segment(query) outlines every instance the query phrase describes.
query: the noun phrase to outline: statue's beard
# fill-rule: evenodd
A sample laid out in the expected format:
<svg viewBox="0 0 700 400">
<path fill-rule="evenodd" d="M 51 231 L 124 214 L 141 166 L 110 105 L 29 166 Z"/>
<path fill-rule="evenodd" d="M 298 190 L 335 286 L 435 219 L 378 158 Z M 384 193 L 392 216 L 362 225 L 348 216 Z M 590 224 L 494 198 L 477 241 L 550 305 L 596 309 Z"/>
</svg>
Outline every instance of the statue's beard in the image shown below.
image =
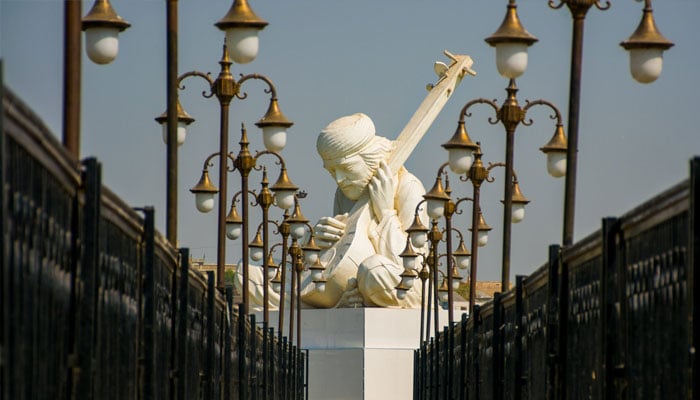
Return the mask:
<svg viewBox="0 0 700 400">
<path fill-rule="evenodd" d="M 366 189 L 370 181 L 371 177 L 370 176 L 361 180 L 349 181 L 344 181 L 339 184 L 339 187 L 343 194 L 349 199 L 355 201 L 359 199 L 362 195 Z"/>
</svg>

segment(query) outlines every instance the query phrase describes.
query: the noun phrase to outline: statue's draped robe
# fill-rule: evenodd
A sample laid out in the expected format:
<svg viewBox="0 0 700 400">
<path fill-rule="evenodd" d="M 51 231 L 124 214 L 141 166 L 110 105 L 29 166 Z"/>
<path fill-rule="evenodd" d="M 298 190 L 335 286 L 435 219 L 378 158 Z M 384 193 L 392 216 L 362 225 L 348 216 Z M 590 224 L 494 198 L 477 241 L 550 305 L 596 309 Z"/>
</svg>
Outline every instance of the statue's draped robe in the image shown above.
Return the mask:
<svg viewBox="0 0 700 400">
<path fill-rule="evenodd" d="M 416 283 L 403 300 L 398 300 L 394 287 L 398 285 L 403 268 L 401 259 L 398 255 L 405 249 L 407 235 L 405 229 L 412 225 L 416 206 L 423 198 L 426 189 L 417 177 L 402 167 L 395 176 L 394 213 L 385 213 L 381 221 L 372 218 L 367 234 L 374 248 L 374 254 L 360 264 L 357 279 L 358 287 L 366 305 L 385 307 L 398 307 L 415 308 L 420 307 L 420 281 L 416 279 Z M 250 305 L 252 309 L 262 309 L 263 299 L 262 270 L 260 266 L 250 265 L 249 290 Z M 350 212 L 356 202 L 344 196 L 341 190 L 337 188 L 334 201 L 334 216 Z M 279 301 L 279 294 L 270 289 L 268 295 L 271 308 L 277 308 Z M 428 218 L 425 211 L 420 211 L 421 221 L 427 226 Z M 242 285 L 241 274 L 237 274 L 235 285 L 240 289 Z M 287 277 L 287 292 L 289 289 L 290 277 L 288 272 Z M 419 252 L 427 252 L 427 246 L 423 249 L 414 249 Z M 285 299 L 288 308 L 289 295 Z M 306 275 L 302 282 L 309 280 Z M 333 279 L 332 275 L 327 279 Z"/>
</svg>

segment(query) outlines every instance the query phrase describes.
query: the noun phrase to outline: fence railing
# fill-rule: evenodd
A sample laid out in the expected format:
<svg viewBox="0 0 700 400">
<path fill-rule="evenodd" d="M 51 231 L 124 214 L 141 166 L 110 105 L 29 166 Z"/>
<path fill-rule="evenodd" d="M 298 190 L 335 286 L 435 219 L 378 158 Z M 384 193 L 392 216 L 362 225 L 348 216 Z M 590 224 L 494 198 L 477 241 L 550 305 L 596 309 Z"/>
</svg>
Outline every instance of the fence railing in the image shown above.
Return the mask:
<svg viewBox="0 0 700 400">
<path fill-rule="evenodd" d="M 695 349 L 700 333 L 696 322 L 700 316 L 694 289 L 698 285 L 697 252 L 700 244 L 698 191 L 700 187 L 700 157 L 690 161 L 690 178 L 653 198 L 619 218 L 604 218 L 600 230 L 567 249 L 554 245 L 549 247 L 549 262 L 529 276 L 517 276 L 515 287 L 505 293 L 497 293 L 493 301 L 476 308 L 470 317 L 463 315 L 461 321 L 443 331 L 436 340 L 425 343 L 414 354 L 414 399 L 569 399 L 695 399 L 699 391 L 700 378 Z"/>
<path fill-rule="evenodd" d="M 266 326 L 257 324 L 253 316 L 243 317 L 234 305 L 231 290 L 225 295 L 214 288 L 214 280 L 189 269 L 189 250 L 172 248 L 154 228 L 154 208 L 132 209 L 101 184 L 101 166 L 96 159 L 74 162 L 41 122 L 15 95 L 0 87 L 2 106 L 0 114 L 0 172 L 2 186 L 0 201 L 2 320 L 0 332 L 0 397 L 6 399 L 207 399 L 305 399 L 307 355 Z"/>
</svg>

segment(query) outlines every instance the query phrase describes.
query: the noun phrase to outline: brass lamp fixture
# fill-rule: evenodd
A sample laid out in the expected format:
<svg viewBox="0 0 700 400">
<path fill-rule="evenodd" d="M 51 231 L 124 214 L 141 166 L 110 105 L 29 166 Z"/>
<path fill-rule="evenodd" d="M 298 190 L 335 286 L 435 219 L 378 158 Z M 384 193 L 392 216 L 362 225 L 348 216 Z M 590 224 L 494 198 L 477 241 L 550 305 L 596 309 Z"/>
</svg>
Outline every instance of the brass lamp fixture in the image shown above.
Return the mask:
<svg viewBox="0 0 700 400">
<path fill-rule="evenodd" d="M 128 28 L 130 24 L 121 18 L 115 11 L 108 0 L 96 0 L 88 14 L 82 20 L 82 29 L 85 33 L 86 41 L 86 51 L 89 59 L 97 64 L 107 64 L 113 61 L 117 56 L 119 47 L 118 38 L 118 34 Z"/>
<path fill-rule="evenodd" d="M 454 134 L 450 140 L 441 146 L 447 150 L 448 150 L 449 158 L 449 165 L 451 170 L 457 174 L 463 174 L 469 171 L 473 163 L 474 153 L 479 146 L 471 140 L 466 130 L 464 121 L 463 120 L 458 123 L 458 126 Z"/>
<path fill-rule="evenodd" d="M 427 200 L 423 199 L 416 207 L 416 211 L 414 216 L 414 220 L 410 227 L 405 231 L 409 234 L 410 243 L 416 248 L 421 248 L 427 243 L 428 239 L 428 233 L 429 229 L 421 222 L 418 210 L 421 204 Z"/>
<path fill-rule="evenodd" d="M 214 25 L 226 32 L 226 42 L 231 48 L 233 60 L 237 63 L 242 64 L 248 63 L 254 60 L 257 56 L 259 49 L 259 43 L 258 34 L 268 23 L 256 15 L 249 5 L 247 0 L 235 0 L 226 15 Z"/>
<path fill-rule="evenodd" d="M 517 6 L 515 0 L 510 0 L 507 9 L 506 15 L 500 27 L 492 35 L 485 39 L 488 44 L 496 48 L 496 63 L 498 71 L 502 76 L 511 79 L 515 79 L 524 73 L 526 69 L 528 60 L 527 48 L 539 40 L 532 35 L 525 29 L 521 23 L 517 13 Z"/>
<path fill-rule="evenodd" d="M 185 142 L 187 126 L 195 121 L 182 107 L 178 99 L 177 104 L 177 145 L 180 146 Z M 160 124 L 163 129 L 163 143 L 167 145 L 168 141 L 167 112 L 167 109 L 159 116 L 155 118 L 156 122 Z"/>
<path fill-rule="evenodd" d="M 191 189 L 197 200 L 198 209 L 204 212 L 211 211 L 214 207 L 213 195 L 216 191 L 209 181 L 207 168 L 212 165 L 210 160 L 219 156 L 219 189 L 217 249 L 217 270 L 223 271 L 225 260 L 225 237 L 248 237 L 249 215 L 249 175 L 253 169 L 263 169 L 262 189 L 256 198 L 257 203 L 263 209 L 262 238 L 249 244 L 247 240 L 242 241 L 242 254 L 254 256 L 258 260 L 263 260 L 263 267 L 267 270 L 268 252 L 268 208 L 274 204 L 283 209 L 291 208 L 294 204 L 294 194 L 298 189 L 289 179 L 285 162 L 278 152 L 281 148 L 279 140 L 268 140 L 263 142 L 276 144 L 276 146 L 251 155 L 246 129 L 242 124 L 239 153 L 235 154 L 228 150 L 229 109 L 232 101 L 237 98 L 242 99 L 247 98 L 240 91 L 243 84 L 250 80 L 262 80 L 267 84 L 270 97 L 272 113 L 268 110 L 261 120 L 266 121 L 261 128 L 272 128 L 275 135 L 286 135 L 285 131 L 293 124 L 279 111 L 276 88 L 270 79 L 262 75 L 256 74 L 243 75 L 238 80 L 234 79 L 231 70 L 232 61 L 229 57 L 228 47 L 224 44 L 222 57 L 219 62 L 221 69 L 216 79 L 212 79 L 209 75 L 198 71 L 186 72 L 178 77 L 178 86 L 182 88 L 181 82 L 188 77 L 200 77 L 208 83 L 211 93 L 203 93 L 204 97 L 216 96 L 220 105 L 220 126 L 219 151 L 211 155 L 207 158 L 200 183 Z M 241 201 L 242 211 L 239 215 L 233 203 L 230 211 L 226 214 L 227 186 L 227 174 L 236 170 L 241 174 Z M 259 160 L 265 155 L 272 155 L 280 167 L 280 176 L 271 187 L 267 180 L 267 171 L 262 166 L 258 167 Z M 248 289 L 249 265 L 248 257 L 244 256 L 242 270 L 244 288 Z M 243 290 L 243 311 L 247 314 L 249 303 L 247 290 Z M 267 318 L 267 296 L 265 296 L 264 314 Z M 233 8 L 246 3 L 235 0 Z M 217 284 L 222 289 L 224 282 L 221 278 Z M 262 243 L 262 252 L 259 251 L 259 243 Z M 229 158 L 233 164 L 231 168 L 228 163 Z M 216 275 L 223 277 L 223 272 Z"/>
<path fill-rule="evenodd" d="M 630 72 L 634 79 L 641 83 L 651 83 L 658 79 L 661 73 L 663 64 L 663 51 L 667 50 L 673 46 L 674 44 L 663 36 L 659 31 L 654 21 L 651 0 L 645 0 L 645 6 L 640 23 L 634 33 L 627 39 L 619 44 L 630 52 Z"/>
<path fill-rule="evenodd" d="M 524 216 L 524 205 L 528 202 L 519 191 L 519 187 L 514 179 L 514 145 L 516 128 L 521 124 L 528 126 L 533 124 L 532 120 L 526 118 L 528 112 L 532 107 L 542 105 L 550 108 L 553 112 L 552 119 L 556 120 L 556 127 L 554 137 L 541 149 L 548 157 L 547 168 L 550 173 L 554 171 L 554 176 L 561 176 L 561 169 L 565 168 L 563 158 L 564 149 L 561 145 L 564 143 L 562 121 L 560 112 L 553 104 L 545 100 L 526 101 L 526 105 L 521 107 L 516 97 L 518 90 L 515 79 L 511 78 L 508 87 L 506 88 L 507 96 L 501 106 L 491 99 L 480 98 L 469 101 L 463 107 L 460 113 L 458 130 L 466 117 L 472 116 L 468 109 L 477 104 L 487 104 L 495 111 L 495 118 L 488 118 L 491 124 L 501 123 L 505 129 L 506 137 L 506 159 L 504 164 L 497 164 L 505 167 L 504 192 L 502 270 L 502 284 L 504 288 L 510 287 L 508 283 L 510 272 L 511 225 L 513 221 L 513 205 L 515 205 L 516 223 Z M 479 244 L 484 246 L 487 240 L 486 232 L 479 227 Z M 479 170 L 484 176 L 474 176 L 473 183 L 488 178 L 488 171 Z M 484 217 L 479 209 L 479 221 Z M 508 10 L 512 10 L 511 6 L 515 3 L 511 0 Z M 514 193 L 517 188 L 518 194 Z"/>
<path fill-rule="evenodd" d="M 427 212 L 431 219 L 441 218 L 445 213 L 445 207 L 450 198 L 443 188 L 442 177 L 438 174 L 434 185 L 423 197 L 427 202 Z"/>
<path fill-rule="evenodd" d="M 546 146 L 542 149 L 548 156 L 550 173 L 554 176 L 566 175 L 564 204 L 563 245 L 567 246 L 573 244 L 575 198 L 580 107 L 581 75 L 583 60 L 583 36 L 585 20 L 588 11 L 594 6 L 600 10 L 610 9 L 610 2 L 603 3 L 599 0 L 549 0 L 549 6 L 554 9 L 560 9 L 565 5 L 569 8 L 572 18 L 572 33 L 568 130 L 568 145 L 564 142 L 554 143 L 553 147 Z M 630 51 L 630 71 L 633 78 L 642 83 L 649 83 L 655 81 L 661 73 L 663 60 L 662 53 L 674 44 L 661 35 L 654 21 L 651 0 L 645 0 L 645 5 L 641 21 L 634 33 L 619 45 Z M 497 66 L 500 74 L 512 80 L 523 73 L 527 65 L 527 47 L 533 44 L 537 39 L 525 30 L 516 12 L 517 6 L 515 0 L 509 0 L 506 15 L 502 24 L 496 32 L 484 40 L 496 49 Z M 561 149 L 566 149 L 566 168 L 563 160 Z"/>
</svg>

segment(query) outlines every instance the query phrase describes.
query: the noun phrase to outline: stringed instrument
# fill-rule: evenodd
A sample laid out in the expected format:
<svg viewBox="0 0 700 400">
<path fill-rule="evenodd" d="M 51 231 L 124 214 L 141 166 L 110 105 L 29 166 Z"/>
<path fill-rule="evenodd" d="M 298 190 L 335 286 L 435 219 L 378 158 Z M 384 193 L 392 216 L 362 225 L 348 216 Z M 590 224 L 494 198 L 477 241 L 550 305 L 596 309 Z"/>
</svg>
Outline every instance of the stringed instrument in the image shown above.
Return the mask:
<svg viewBox="0 0 700 400">
<path fill-rule="evenodd" d="M 358 267 L 363 260 L 374 254 L 374 248 L 369 238 L 368 232 L 373 216 L 369 202 L 369 196 L 366 189 L 362 196 L 358 199 L 348 215 L 345 233 L 333 246 L 321 252 L 320 256 L 322 264 L 326 267 L 324 275 L 327 279 L 325 290 L 321 292 L 315 289 L 309 273 L 305 274 L 302 283 L 302 300 L 309 305 L 321 308 L 330 308 L 336 306 L 342 295 L 347 289 L 349 279 L 356 277 Z M 396 173 L 405 162 L 427 131 L 454 91 L 466 74 L 475 75 L 471 67 L 473 63 L 471 57 L 464 55 L 454 55 L 445 50 L 445 55 L 452 60 L 449 66 L 439 62 L 435 62 L 435 70 L 441 78 L 433 85 L 428 85 L 428 94 L 402 131 L 395 140 L 394 149 L 387 159 L 387 163 L 392 172 Z"/>
</svg>

